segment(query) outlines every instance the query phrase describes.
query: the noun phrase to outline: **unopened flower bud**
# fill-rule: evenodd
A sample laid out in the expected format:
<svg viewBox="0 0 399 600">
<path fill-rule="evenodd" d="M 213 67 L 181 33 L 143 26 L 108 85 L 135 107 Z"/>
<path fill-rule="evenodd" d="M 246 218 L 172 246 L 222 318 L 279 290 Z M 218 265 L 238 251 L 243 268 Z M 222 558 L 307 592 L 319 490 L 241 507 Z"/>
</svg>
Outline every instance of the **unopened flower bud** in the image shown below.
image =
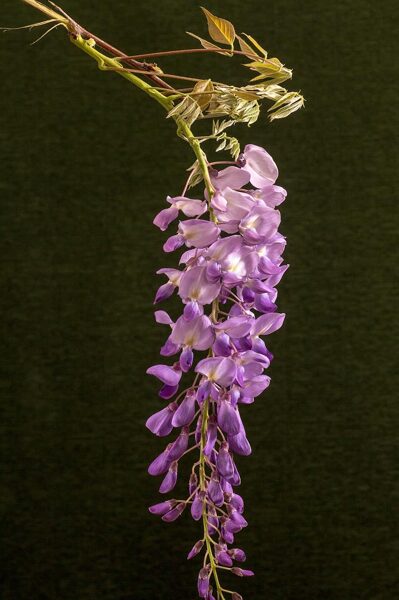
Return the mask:
<svg viewBox="0 0 399 600">
<path fill-rule="evenodd" d="M 200 570 L 198 578 L 198 593 L 200 598 L 206 598 L 208 594 L 209 588 L 209 567 L 205 567 Z"/>
<path fill-rule="evenodd" d="M 191 550 L 188 555 L 187 558 L 189 560 L 197 555 L 201 550 L 205 541 L 201 540 L 197 542 L 196 543 Z"/>
<path fill-rule="evenodd" d="M 241 577 L 254 576 L 254 571 L 242 569 L 238 567 L 233 567 L 231 570 L 232 573 L 236 575 Z"/>
<path fill-rule="evenodd" d="M 162 520 L 166 522 L 171 522 L 176 520 L 181 514 L 184 510 L 186 506 L 185 502 L 180 502 L 182 503 L 177 504 L 177 506 L 162 516 Z"/>
</svg>

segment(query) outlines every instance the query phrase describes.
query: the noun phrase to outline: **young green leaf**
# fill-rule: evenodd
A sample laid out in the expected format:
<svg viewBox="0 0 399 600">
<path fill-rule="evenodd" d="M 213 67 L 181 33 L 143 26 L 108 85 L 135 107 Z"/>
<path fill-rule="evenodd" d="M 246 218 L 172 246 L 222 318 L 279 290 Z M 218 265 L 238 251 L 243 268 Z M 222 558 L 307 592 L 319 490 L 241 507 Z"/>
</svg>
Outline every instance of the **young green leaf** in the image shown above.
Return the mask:
<svg viewBox="0 0 399 600">
<path fill-rule="evenodd" d="M 262 55 L 263 53 L 264 58 L 267 58 L 267 51 L 263 49 L 261 45 L 251 36 L 249 34 L 243 33 L 243 34 L 261 53 Z M 246 45 L 249 47 L 249 46 L 247 43 Z"/>
<path fill-rule="evenodd" d="M 216 42 L 228 45 L 232 47 L 234 43 L 235 37 L 235 31 L 234 27 L 231 22 L 225 19 L 220 18 L 214 15 L 209 11 L 201 6 L 201 8 L 206 17 L 208 25 L 208 29 L 210 37 Z"/>
<path fill-rule="evenodd" d="M 304 99 L 302 95 L 295 92 L 288 92 L 267 110 L 272 113 L 269 116 L 270 120 L 279 119 L 284 118 L 289 115 L 303 107 L 304 103 Z"/>
</svg>

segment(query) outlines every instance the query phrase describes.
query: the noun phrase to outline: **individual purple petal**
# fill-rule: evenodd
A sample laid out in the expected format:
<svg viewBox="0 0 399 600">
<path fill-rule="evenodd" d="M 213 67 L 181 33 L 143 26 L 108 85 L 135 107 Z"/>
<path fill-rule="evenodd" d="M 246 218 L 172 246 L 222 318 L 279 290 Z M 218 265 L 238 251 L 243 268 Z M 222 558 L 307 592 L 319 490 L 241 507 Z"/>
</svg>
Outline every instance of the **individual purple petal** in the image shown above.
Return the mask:
<svg viewBox="0 0 399 600">
<path fill-rule="evenodd" d="M 240 419 L 238 414 L 238 410 L 231 405 L 230 401 L 226 400 L 221 400 L 218 406 L 217 417 L 218 423 L 221 429 L 226 433 L 230 435 L 235 435 L 239 433 L 240 429 Z"/>
<path fill-rule="evenodd" d="M 160 486 L 159 491 L 161 493 L 167 493 L 171 491 L 175 487 L 177 480 L 178 467 L 178 463 L 176 461 L 171 464 L 167 473 Z"/>
<path fill-rule="evenodd" d="M 203 314 L 203 310 L 202 306 L 197 303 L 199 302 L 194 301 L 190 301 L 185 305 L 184 310 L 184 317 L 187 321 L 191 321 L 195 318 L 200 316 Z"/>
<path fill-rule="evenodd" d="M 251 454 L 252 450 L 249 442 L 246 436 L 245 431 L 241 430 L 237 435 L 233 436 L 228 436 L 228 441 L 231 451 L 235 453 L 240 455 L 247 456 Z"/>
<path fill-rule="evenodd" d="M 249 350 L 253 347 L 253 342 L 250 336 L 246 336 L 246 337 L 235 340 L 234 343 L 237 350 L 237 351 L 242 352 Z"/>
<path fill-rule="evenodd" d="M 162 520 L 166 522 L 172 522 L 176 520 L 182 513 L 184 510 L 186 506 L 186 502 L 182 502 L 178 504 L 177 505 L 177 506 L 162 516 Z"/>
<path fill-rule="evenodd" d="M 286 271 L 288 270 L 289 266 L 288 264 L 282 266 L 277 274 L 275 274 L 271 275 L 268 279 L 268 284 L 270 287 L 274 287 L 279 283 L 283 276 Z"/>
<path fill-rule="evenodd" d="M 244 374 L 245 374 L 243 365 L 238 364 L 240 365 L 237 366 L 236 379 L 236 383 L 241 386 L 244 384 Z"/>
<path fill-rule="evenodd" d="M 235 493 L 232 493 L 231 498 L 230 497 L 229 502 L 238 512 L 242 514 L 244 510 L 244 503 L 243 498 L 239 495 Z"/>
<path fill-rule="evenodd" d="M 209 221 L 198 219 L 187 219 L 189 220 L 179 222 L 179 234 L 183 237 L 187 247 L 204 248 L 215 242 L 219 238 L 220 231 L 217 225 L 211 221 Z"/>
<path fill-rule="evenodd" d="M 174 386 L 172 386 L 165 384 L 160 390 L 158 395 L 162 398 L 166 400 L 167 400 L 173 397 L 176 393 L 178 389 L 178 385 Z"/>
<path fill-rule="evenodd" d="M 251 330 L 253 323 L 254 319 L 246 315 L 238 316 L 237 317 L 229 318 L 222 322 L 215 325 L 215 329 L 226 332 L 230 337 L 234 339 L 243 337 L 247 335 Z"/>
<path fill-rule="evenodd" d="M 221 477 L 220 479 L 223 491 L 229 498 L 233 493 L 233 489 L 231 485 L 228 481 Z"/>
<path fill-rule="evenodd" d="M 191 423 L 194 417 L 195 413 L 195 392 L 189 391 L 186 395 L 174 414 L 173 413 L 172 424 L 175 427 L 181 427 L 187 425 Z"/>
<path fill-rule="evenodd" d="M 274 208 L 282 203 L 286 198 L 287 194 L 286 190 L 278 185 L 269 184 L 259 189 L 256 190 L 250 193 L 257 200 L 262 200 L 268 207 Z"/>
<path fill-rule="evenodd" d="M 201 383 L 198 388 L 197 393 L 197 401 L 199 405 L 202 405 L 205 400 L 210 396 L 212 387 L 212 383 L 208 380 L 206 380 Z"/>
<path fill-rule="evenodd" d="M 159 364 L 151 367 L 146 371 L 147 374 L 152 375 L 156 377 L 166 385 L 170 386 L 174 386 L 178 384 L 181 378 L 181 371 L 168 366 Z"/>
<path fill-rule="evenodd" d="M 231 456 L 229 452 L 229 448 L 227 443 L 223 442 L 220 447 L 220 449 L 217 457 L 217 461 L 216 465 L 219 472 L 222 476 L 228 480 L 233 476 L 234 472 L 234 464 Z"/>
<path fill-rule="evenodd" d="M 256 294 L 254 307 L 260 312 L 266 313 L 273 312 L 277 311 L 277 305 L 271 301 L 269 293 L 265 293 L 261 294 Z"/>
<path fill-rule="evenodd" d="M 184 236 L 180 234 L 178 234 L 168 238 L 168 240 L 164 243 L 163 248 L 164 252 L 168 253 L 172 252 L 180 247 L 184 244 L 185 240 Z"/>
<path fill-rule="evenodd" d="M 234 486 L 237 486 L 241 484 L 241 478 L 236 465 L 235 464 L 233 460 L 233 473 L 232 477 L 229 478 L 230 483 Z"/>
<path fill-rule="evenodd" d="M 171 282 L 167 282 L 159 287 L 154 300 L 154 304 L 158 303 L 170 297 L 173 293 L 175 289 L 175 287 Z"/>
<path fill-rule="evenodd" d="M 279 273 L 284 268 L 274 263 L 269 257 L 265 256 L 261 256 L 258 265 L 259 270 L 264 274 L 269 275 L 275 275 Z"/>
<path fill-rule="evenodd" d="M 207 491 L 209 497 L 215 505 L 219 507 L 223 505 L 224 501 L 224 497 L 222 489 L 220 483 L 219 478 L 216 473 L 213 473 L 210 480 L 208 484 Z"/>
<path fill-rule="evenodd" d="M 255 294 L 252 290 L 247 287 L 244 287 L 242 290 L 242 294 L 243 300 L 247 303 L 251 303 L 253 302 L 255 298 Z"/>
<path fill-rule="evenodd" d="M 151 506 L 149 507 L 149 511 L 151 514 L 158 515 L 162 516 L 168 512 L 175 506 L 176 502 L 175 500 L 169 500 Z"/>
<path fill-rule="evenodd" d="M 234 166 L 230 166 L 220 171 L 212 170 L 211 173 L 211 180 L 216 190 L 223 190 L 227 188 L 235 189 L 239 189 L 246 185 L 250 180 L 250 176 L 249 172 Z"/>
<path fill-rule="evenodd" d="M 210 261 L 207 266 L 206 269 L 206 279 L 211 283 L 216 283 L 220 281 L 222 270 L 220 263 L 219 263 L 215 261 Z"/>
<path fill-rule="evenodd" d="M 278 177 L 278 168 L 271 156 L 267 151 L 260 147 L 252 144 L 247 144 L 244 149 L 243 156 L 246 162 L 243 169 L 250 174 L 250 181 L 253 186 L 257 188 L 261 188 L 275 182 Z"/>
<path fill-rule="evenodd" d="M 239 389 L 235 386 L 230 389 L 230 401 L 233 407 L 236 407 L 239 399 L 240 399 L 241 393 Z"/>
<path fill-rule="evenodd" d="M 203 214 L 207 211 L 207 205 L 206 201 L 202 201 L 197 199 L 192 199 L 182 196 L 173 197 L 168 196 L 166 200 L 179 210 L 181 210 L 185 216 L 190 217 L 194 217 L 199 216 Z"/>
<path fill-rule="evenodd" d="M 169 451 L 170 460 L 178 460 L 187 449 L 188 445 L 189 435 L 189 427 L 184 427 L 178 437 L 172 445 Z"/>
<path fill-rule="evenodd" d="M 162 268 L 156 271 L 157 274 L 163 274 L 167 276 L 169 280 L 174 286 L 178 286 L 183 272 L 175 268 L 165 267 L 167 268 Z"/>
<path fill-rule="evenodd" d="M 170 325 L 174 323 L 166 311 L 160 310 L 156 311 L 155 311 L 154 315 L 157 323 L 162 324 Z"/>
<path fill-rule="evenodd" d="M 148 473 L 153 476 L 157 476 L 166 473 L 170 465 L 171 461 L 169 454 L 169 451 L 172 444 L 169 444 L 165 450 L 157 457 L 151 463 L 148 468 Z"/>
<path fill-rule="evenodd" d="M 253 291 L 257 293 L 263 293 L 267 292 L 270 293 L 272 288 L 269 286 L 268 282 L 265 282 L 259 279 L 249 279 L 251 280 L 247 280 L 246 285 Z"/>
<path fill-rule="evenodd" d="M 146 427 L 154 434 L 161 437 L 169 435 L 173 428 L 172 421 L 174 413 L 178 406 L 174 401 L 165 408 L 149 417 L 146 422 Z"/>
<path fill-rule="evenodd" d="M 177 218 L 178 214 L 178 209 L 173 206 L 168 208 L 160 211 L 156 216 L 152 222 L 163 231 L 167 229 L 171 222 Z"/>
<path fill-rule="evenodd" d="M 258 318 L 254 323 L 251 332 L 253 336 L 259 336 L 268 335 L 279 329 L 282 325 L 284 321 L 285 317 L 285 313 L 268 313 Z"/>
<path fill-rule="evenodd" d="M 227 334 L 222 332 L 221 334 L 217 335 L 216 339 L 212 347 L 214 355 L 227 357 L 231 355 L 232 351 L 232 348 L 230 344 L 230 339 Z"/>
<path fill-rule="evenodd" d="M 172 356 L 176 354 L 180 349 L 180 346 L 171 341 L 170 336 L 169 337 L 161 348 L 159 353 L 163 356 Z"/>
<path fill-rule="evenodd" d="M 194 520 L 198 521 L 202 516 L 204 499 L 204 492 L 200 492 L 195 495 L 195 496 L 193 501 L 191 505 L 191 514 Z"/>
<path fill-rule="evenodd" d="M 265 375 L 261 375 L 249 381 L 245 382 L 242 391 L 242 396 L 239 402 L 244 402 L 243 398 L 254 398 L 260 395 L 270 384 L 271 378 Z"/>
<path fill-rule="evenodd" d="M 244 600 L 242 596 L 239 594 L 235 592 L 233 592 L 231 599 L 232 600 Z"/>
<path fill-rule="evenodd" d="M 192 349 L 189 347 L 185 347 L 187 348 L 184 348 L 180 356 L 179 362 L 181 370 L 185 373 L 189 371 L 193 363 L 193 361 L 194 355 Z"/>
</svg>

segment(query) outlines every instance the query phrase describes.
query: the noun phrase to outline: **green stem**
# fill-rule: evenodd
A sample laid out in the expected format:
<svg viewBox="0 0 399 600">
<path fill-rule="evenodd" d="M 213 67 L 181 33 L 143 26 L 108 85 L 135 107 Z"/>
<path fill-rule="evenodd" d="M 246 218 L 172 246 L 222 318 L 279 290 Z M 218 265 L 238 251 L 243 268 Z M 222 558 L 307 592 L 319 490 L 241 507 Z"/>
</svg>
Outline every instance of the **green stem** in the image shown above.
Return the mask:
<svg viewBox="0 0 399 600">
<path fill-rule="evenodd" d="M 206 544 L 207 554 L 209 558 L 212 573 L 216 586 L 218 599 L 225 600 L 218 575 L 216 562 L 214 557 L 212 544 L 213 540 L 210 538 L 208 530 L 207 511 L 206 503 L 204 501 L 203 508 L 202 519 L 203 523 L 204 539 Z M 206 486 L 205 469 L 205 457 L 204 450 L 206 443 L 206 435 L 209 416 L 209 398 L 204 401 L 202 412 L 201 434 L 200 445 L 200 464 L 199 468 L 200 484 L 200 490 L 206 492 L 207 484 Z"/>
<path fill-rule="evenodd" d="M 103 70 L 111 69 L 120 75 L 159 103 L 168 113 L 173 107 L 173 99 L 166 96 L 136 75 L 128 71 L 122 69 L 119 61 L 96 50 L 94 40 L 86 40 L 79 36 L 70 36 L 71 42 L 91 57 L 96 60 L 99 68 Z M 208 204 L 211 217 L 215 222 L 214 214 L 210 206 L 210 201 L 215 191 L 210 178 L 207 158 L 201 147 L 200 143 L 187 124 L 177 116 L 175 121 L 180 135 L 189 143 L 198 161 L 208 194 Z M 207 483 L 206 478 L 204 449 L 206 444 L 206 434 L 209 416 L 209 399 L 206 399 L 201 410 L 202 417 L 199 464 L 200 490 L 206 491 Z M 213 541 L 210 537 L 208 530 L 206 502 L 204 505 L 202 517 L 204 532 L 204 537 L 213 577 L 217 590 L 218 600 L 225 600 L 219 579 L 212 545 Z M 218 303 L 214 300 L 212 308 L 212 318 L 217 321 Z"/>
<path fill-rule="evenodd" d="M 101 70 L 114 69 L 121 69 L 122 67 L 121 63 L 117 60 L 107 56 L 96 49 L 94 45 L 94 40 L 88 40 L 84 39 L 80 36 L 70 36 L 70 41 L 76 46 L 97 61 L 98 66 Z M 168 111 L 173 108 L 173 102 L 159 91 L 143 80 L 132 73 L 122 70 L 115 71 L 159 103 Z"/>
<path fill-rule="evenodd" d="M 113 58 L 107 56 L 96 49 L 92 40 L 86 40 L 79 36 L 70 36 L 70 39 L 73 44 L 97 61 L 98 67 L 102 70 L 112 69 L 121 76 L 158 102 L 163 108 L 169 112 L 173 107 L 173 99 L 164 95 L 150 84 L 144 81 L 136 75 L 124 69 L 119 61 Z M 207 160 L 198 140 L 186 123 L 177 117 L 174 119 L 180 132 L 181 132 L 191 147 L 198 161 L 210 199 L 213 195 L 214 191 L 210 178 Z"/>
</svg>

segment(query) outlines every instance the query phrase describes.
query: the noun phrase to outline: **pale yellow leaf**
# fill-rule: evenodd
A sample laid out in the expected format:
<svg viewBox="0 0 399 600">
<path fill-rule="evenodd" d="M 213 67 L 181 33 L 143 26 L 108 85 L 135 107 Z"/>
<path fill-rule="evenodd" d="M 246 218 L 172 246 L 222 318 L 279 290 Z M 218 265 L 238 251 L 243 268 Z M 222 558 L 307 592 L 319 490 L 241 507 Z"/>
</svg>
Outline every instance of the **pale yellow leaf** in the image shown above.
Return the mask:
<svg viewBox="0 0 399 600">
<path fill-rule="evenodd" d="M 194 87 L 191 95 L 194 95 L 196 101 L 200 107 L 202 111 L 208 107 L 212 99 L 212 96 L 214 91 L 214 87 L 212 82 L 209 78 L 208 80 L 199 81 Z"/>
<path fill-rule="evenodd" d="M 214 15 L 209 11 L 202 7 L 201 8 L 205 15 L 207 20 L 209 34 L 212 39 L 217 42 L 228 45 L 233 46 L 235 38 L 235 31 L 234 27 L 231 22 L 225 19 L 220 18 Z"/>
<path fill-rule="evenodd" d="M 258 96 L 255 92 L 252 92 L 244 90 L 237 90 L 233 92 L 235 96 L 241 99 L 248 100 L 255 100 L 259 97 Z"/>
<path fill-rule="evenodd" d="M 262 57 L 258 55 L 254 49 L 240 36 L 236 34 L 236 37 L 239 43 L 240 49 L 247 57 L 253 59 L 257 58 L 261 59 Z"/>
</svg>

